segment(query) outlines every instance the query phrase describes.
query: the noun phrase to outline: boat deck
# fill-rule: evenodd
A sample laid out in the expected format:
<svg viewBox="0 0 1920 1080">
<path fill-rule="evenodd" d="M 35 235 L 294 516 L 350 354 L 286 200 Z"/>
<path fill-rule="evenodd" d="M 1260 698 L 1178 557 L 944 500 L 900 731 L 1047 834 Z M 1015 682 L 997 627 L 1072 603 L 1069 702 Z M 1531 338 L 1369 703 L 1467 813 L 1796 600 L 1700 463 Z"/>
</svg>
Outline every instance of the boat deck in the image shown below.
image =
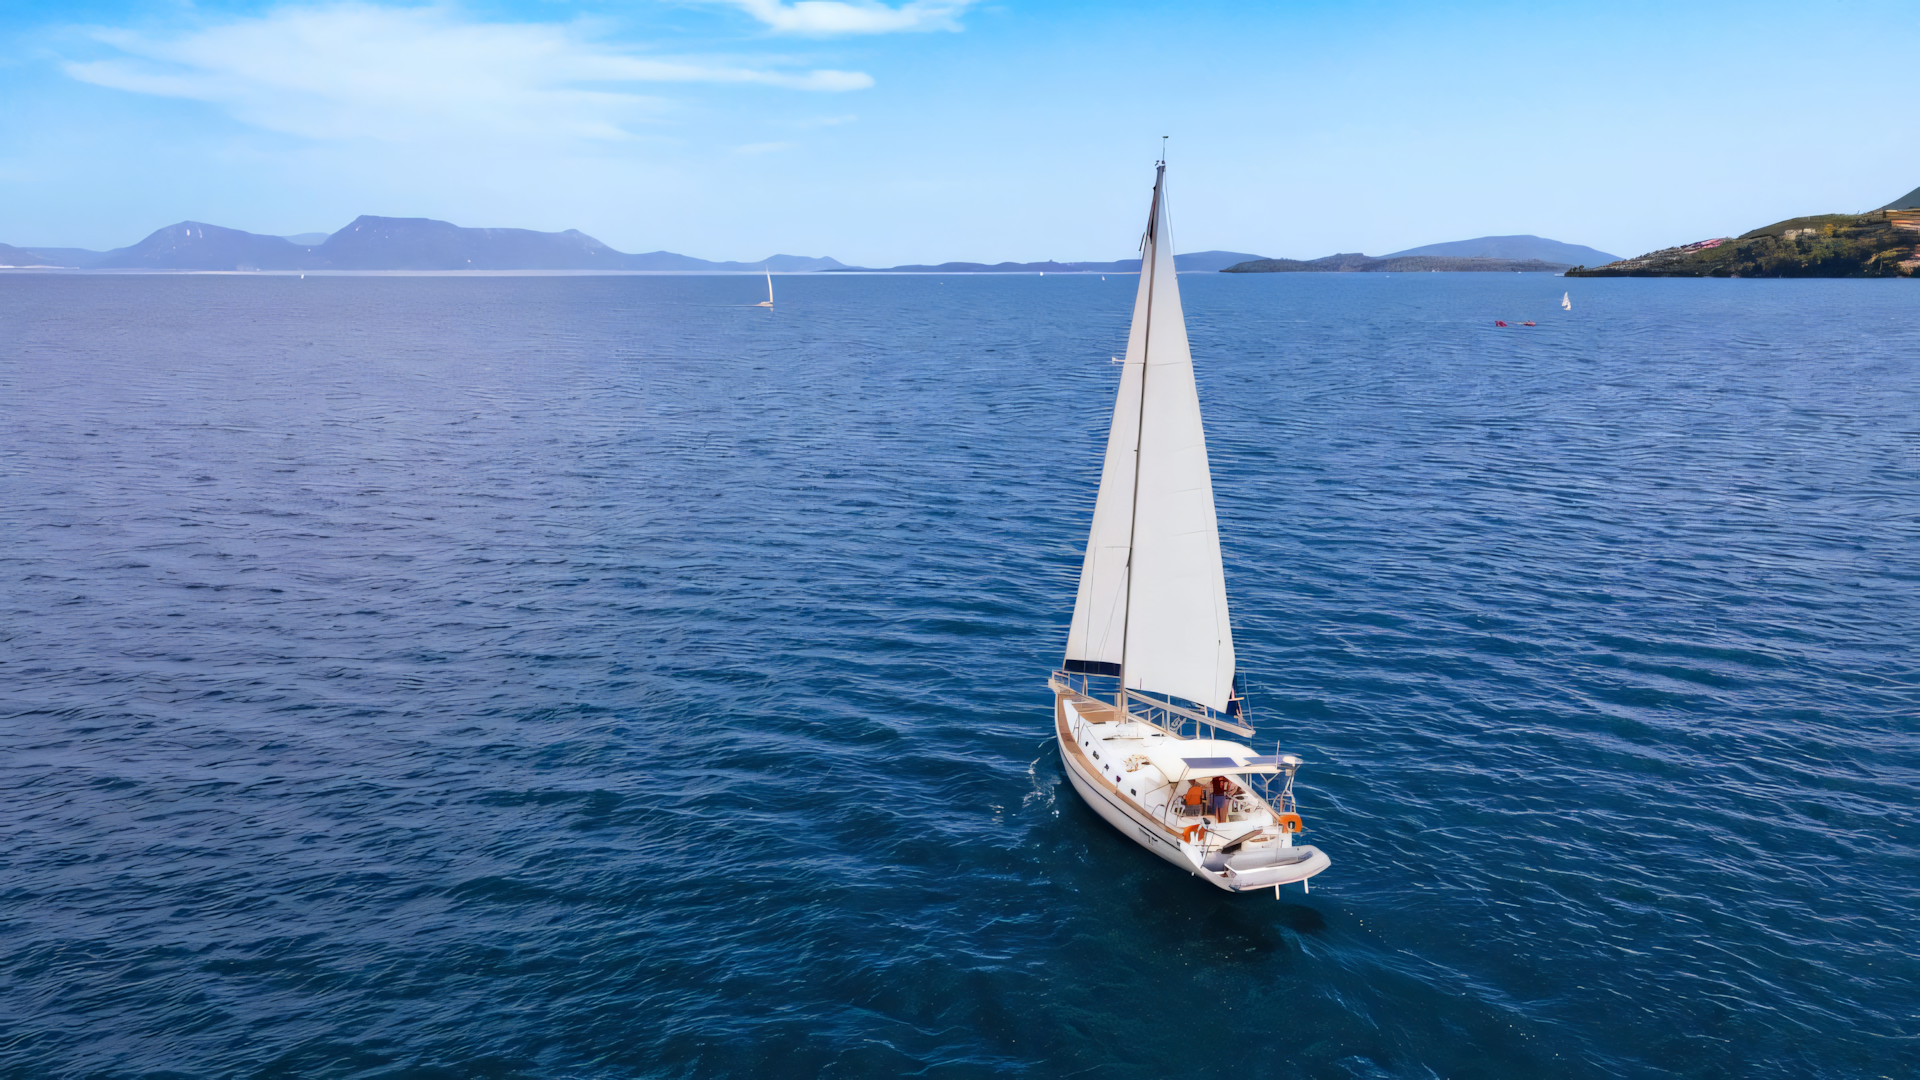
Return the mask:
<svg viewBox="0 0 1920 1080">
<path fill-rule="evenodd" d="M 1052 686 L 1059 696 L 1072 703 L 1077 714 L 1091 724 L 1120 722 L 1123 718 L 1117 706 L 1063 687 L 1056 683 Z"/>
</svg>

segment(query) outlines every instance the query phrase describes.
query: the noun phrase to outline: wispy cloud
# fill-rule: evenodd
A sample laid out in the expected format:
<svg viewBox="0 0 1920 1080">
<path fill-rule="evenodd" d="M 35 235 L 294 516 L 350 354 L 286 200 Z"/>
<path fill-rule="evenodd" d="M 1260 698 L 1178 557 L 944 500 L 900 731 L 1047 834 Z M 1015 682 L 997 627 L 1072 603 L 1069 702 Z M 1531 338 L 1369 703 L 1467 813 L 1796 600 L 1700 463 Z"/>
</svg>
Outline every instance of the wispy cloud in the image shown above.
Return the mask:
<svg viewBox="0 0 1920 1080">
<path fill-rule="evenodd" d="M 957 31 L 961 28 L 957 17 L 973 4 L 975 0 L 913 0 L 895 7 L 869 0 L 798 0 L 789 4 L 778 0 L 717 0 L 740 8 L 776 32 L 804 35 L 823 36 L 940 30 Z"/>
<path fill-rule="evenodd" d="M 290 7 L 169 37 L 119 30 L 96 30 L 93 36 L 122 55 L 64 65 L 69 76 L 104 87 L 213 103 L 250 125 L 309 137 L 401 140 L 475 134 L 614 139 L 629 137 L 631 127 L 657 117 L 667 103 L 633 91 L 634 84 L 753 84 L 803 91 L 844 91 L 868 88 L 874 81 L 865 73 L 831 70 L 798 71 L 685 58 L 660 58 L 588 38 L 575 27 L 557 24 L 476 22 L 443 8 L 402 8 L 346 3 L 315 7 Z"/>
</svg>

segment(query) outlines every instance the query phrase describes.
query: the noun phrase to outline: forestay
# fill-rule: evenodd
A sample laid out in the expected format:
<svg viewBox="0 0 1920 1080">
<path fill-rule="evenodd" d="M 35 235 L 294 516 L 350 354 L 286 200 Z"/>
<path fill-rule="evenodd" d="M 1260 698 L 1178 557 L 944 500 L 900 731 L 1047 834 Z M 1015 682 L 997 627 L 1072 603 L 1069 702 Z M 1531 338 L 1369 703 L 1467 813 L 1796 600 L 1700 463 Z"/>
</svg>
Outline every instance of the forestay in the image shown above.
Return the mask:
<svg viewBox="0 0 1920 1080">
<path fill-rule="evenodd" d="M 1070 670 L 1123 675 L 1127 688 L 1182 698 L 1224 711 L 1230 698 L 1235 662 L 1203 425 L 1181 305 L 1165 206 L 1163 168 L 1156 182 L 1142 254 L 1140 282 L 1066 654 Z"/>
</svg>

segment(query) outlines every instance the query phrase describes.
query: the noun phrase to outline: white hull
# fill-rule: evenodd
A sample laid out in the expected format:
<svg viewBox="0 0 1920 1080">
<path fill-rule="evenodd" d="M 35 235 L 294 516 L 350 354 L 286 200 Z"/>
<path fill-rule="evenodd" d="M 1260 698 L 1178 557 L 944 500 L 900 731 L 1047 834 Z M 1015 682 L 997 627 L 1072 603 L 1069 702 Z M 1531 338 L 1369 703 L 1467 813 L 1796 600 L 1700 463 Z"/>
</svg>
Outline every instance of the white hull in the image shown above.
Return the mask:
<svg viewBox="0 0 1920 1080">
<path fill-rule="evenodd" d="M 1083 719 L 1077 706 L 1091 705 L 1090 716 L 1105 708 L 1078 695 L 1056 691 L 1056 739 L 1069 781 L 1088 807 L 1123 834 L 1170 863 L 1222 889 L 1238 893 L 1304 882 L 1330 865 L 1329 856 L 1312 846 L 1292 844 L 1292 835 L 1276 829 L 1273 810 L 1257 798 L 1243 820 L 1219 826 L 1219 832 L 1186 835 L 1190 820 L 1171 815 L 1166 807 L 1174 789 L 1148 767 L 1121 773 L 1117 765 L 1136 740 L 1114 734 L 1127 728 L 1140 729 L 1147 725 Z M 1101 760 L 1115 762 L 1113 775 L 1131 785 L 1122 789 L 1089 754 L 1106 750 Z M 1272 836 L 1257 856 L 1235 842 Z M 1148 738 L 1169 739 L 1169 735 L 1155 729 Z"/>
</svg>

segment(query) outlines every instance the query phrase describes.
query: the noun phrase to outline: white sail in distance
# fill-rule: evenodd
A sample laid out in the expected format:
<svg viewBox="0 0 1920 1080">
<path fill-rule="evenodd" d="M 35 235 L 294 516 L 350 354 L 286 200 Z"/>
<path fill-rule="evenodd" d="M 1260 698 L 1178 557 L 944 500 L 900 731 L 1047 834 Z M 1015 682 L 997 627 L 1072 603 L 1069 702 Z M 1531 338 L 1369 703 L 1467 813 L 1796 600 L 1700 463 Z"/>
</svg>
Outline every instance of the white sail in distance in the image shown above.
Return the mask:
<svg viewBox="0 0 1920 1080">
<path fill-rule="evenodd" d="M 1158 172 L 1143 247 L 1139 287 L 1066 654 L 1069 670 L 1122 675 L 1126 688 L 1179 697 L 1224 711 L 1231 695 L 1235 661 L 1204 430 L 1176 277 L 1161 165 Z"/>
</svg>

